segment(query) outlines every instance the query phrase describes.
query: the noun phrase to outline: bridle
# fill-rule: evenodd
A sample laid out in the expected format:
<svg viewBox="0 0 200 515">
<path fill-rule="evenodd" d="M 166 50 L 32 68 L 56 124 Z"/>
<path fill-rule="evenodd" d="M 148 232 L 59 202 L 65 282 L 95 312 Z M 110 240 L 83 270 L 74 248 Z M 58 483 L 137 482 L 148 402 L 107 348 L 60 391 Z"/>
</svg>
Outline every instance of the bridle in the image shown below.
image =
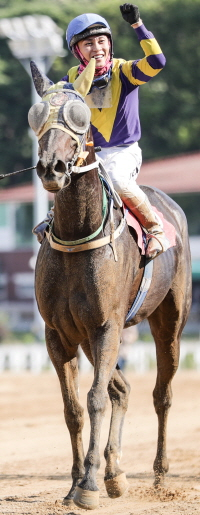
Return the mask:
<svg viewBox="0 0 200 515">
<path fill-rule="evenodd" d="M 65 82 L 61 82 L 56 85 L 51 86 L 44 95 L 40 104 L 36 104 L 30 109 L 28 117 L 30 125 L 36 134 L 39 141 L 46 132 L 53 128 L 58 128 L 66 133 L 76 141 L 77 145 L 76 150 L 71 160 L 65 163 L 66 167 L 65 174 L 68 179 L 68 183 L 63 187 L 68 187 L 71 182 L 71 173 L 84 173 L 98 166 L 98 159 L 93 163 L 89 165 L 81 166 L 85 160 L 88 154 L 88 152 L 84 150 L 87 143 L 86 140 L 90 125 L 90 120 L 91 112 L 81 94 L 66 86 L 70 86 Z M 38 124 L 35 123 L 38 113 L 40 118 Z"/>
<path fill-rule="evenodd" d="M 89 164 L 82 165 L 89 153 L 85 149 L 88 142 L 86 141 L 90 125 L 90 110 L 85 102 L 84 98 L 76 91 L 64 87 L 66 83 L 61 83 L 62 89 L 57 88 L 58 85 L 49 88 L 42 99 L 42 106 L 34 105 L 29 112 L 29 123 L 34 130 L 39 140 L 49 129 L 58 128 L 71 136 L 77 143 L 77 147 L 72 159 L 66 163 L 66 169 L 64 173 L 69 180 L 62 189 L 70 186 L 72 173 L 79 174 L 85 173 L 93 169 L 98 168 L 103 191 L 102 202 L 102 222 L 96 231 L 92 234 L 79 240 L 73 241 L 64 241 L 57 238 L 53 232 L 53 219 L 47 228 L 46 232 L 46 236 L 52 248 L 64 252 L 72 253 L 101 247 L 111 242 L 115 260 L 117 261 L 117 255 L 115 245 L 115 240 L 122 232 L 126 223 L 125 216 L 123 216 L 117 229 L 114 227 L 113 204 L 114 200 L 117 207 L 122 205 L 121 200 L 113 188 L 111 181 L 99 159 L 95 156 L 95 161 Z M 110 216 L 110 223 L 111 231 L 109 236 L 105 236 L 99 239 L 95 239 L 103 229 L 107 214 L 107 197 L 109 197 L 109 205 L 108 216 Z M 106 176 L 107 188 L 107 195 L 106 195 L 103 181 L 100 175 Z M 40 116 L 39 123 L 36 123 L 37 119 L 37 110 Z"/>
</svg>

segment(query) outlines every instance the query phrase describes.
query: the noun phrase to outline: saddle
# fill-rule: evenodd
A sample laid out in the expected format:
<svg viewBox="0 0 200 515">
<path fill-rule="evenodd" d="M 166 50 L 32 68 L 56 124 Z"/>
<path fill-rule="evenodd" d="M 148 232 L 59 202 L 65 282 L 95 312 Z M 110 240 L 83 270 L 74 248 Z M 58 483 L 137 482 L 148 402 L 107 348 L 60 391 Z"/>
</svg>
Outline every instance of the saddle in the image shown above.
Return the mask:
<svg viewBox="0 0 200 515">
<path fill-rule="evenodd" d="M 124 207 L 126 215 L 126 219 L 128 226 L 134 229 L 136 233 L 137 237 L 137 242 L 141 252 L 141 255 L 145 255 L 145 251 L 148 243 L 147 241 L 146 234 L 143 229 L 139 222 L 133 213 L 129 210 L 125 204 L 124 203 Z M 169 242 L 169 244 L 168 248 L 172 247 L 176 245 L 176 233 L 175 228 L 171 223 L 166 220 L 161 212 L 157 210 L 156 206 L 152 206 L 152 208 L 158 217 L 160 218 L 163 225 L 163 229 L 166 237 Z"/>
</svg>

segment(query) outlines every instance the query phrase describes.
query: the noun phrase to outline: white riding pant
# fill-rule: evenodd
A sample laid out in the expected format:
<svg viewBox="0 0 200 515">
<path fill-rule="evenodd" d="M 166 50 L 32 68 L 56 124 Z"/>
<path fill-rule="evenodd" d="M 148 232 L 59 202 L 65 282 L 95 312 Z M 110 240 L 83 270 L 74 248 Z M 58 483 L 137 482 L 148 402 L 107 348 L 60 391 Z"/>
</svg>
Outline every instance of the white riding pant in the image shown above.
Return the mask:
<svg viewBox="0 0 200 515">
<path fill-rule="evenodd" d="M 142 162 L 142 152 L 137 142 L 129 146 L 120 147 L 118 146 L 106 148 L 102 148 L 98 155 L 110 177 L 113 183 L 114 188 L 125 203 L 128 198 L 136 206 L 144 200 L 146 196 L 137 184 L 136 180 L 140 170 Z"/>
</svg>

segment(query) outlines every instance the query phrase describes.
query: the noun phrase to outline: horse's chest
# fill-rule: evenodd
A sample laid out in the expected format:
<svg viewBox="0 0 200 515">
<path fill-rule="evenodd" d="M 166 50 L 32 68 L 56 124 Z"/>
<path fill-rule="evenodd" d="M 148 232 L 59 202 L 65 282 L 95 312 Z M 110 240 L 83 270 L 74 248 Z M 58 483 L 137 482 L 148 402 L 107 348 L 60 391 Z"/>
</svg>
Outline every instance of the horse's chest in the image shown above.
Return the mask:
<svg viewBox="0 0 200 515">
<path fill-rule="evenodd" d="M 40 311 L 46 323 L 52 327 L 63 325 L 71 329 L 75 328 L 82 333 L 84 328 L 93 325 L 100 326 L 107 321 L 113 311 L 118 315 L 123 303 L 120 302 L 121 292 L 119 281 L 119 274 L 116 274 L 116 266 L 112 258 L 103 263 L 98 259 L 98 267 L 92 259 L 80 260 L 80 258 L 73 256 L 66 268 L 60 261 L 60 257 L 51 261 L 51 265 L 47 267 L 39 261 L 36 274 L 36 295 Z"/>
</svg>

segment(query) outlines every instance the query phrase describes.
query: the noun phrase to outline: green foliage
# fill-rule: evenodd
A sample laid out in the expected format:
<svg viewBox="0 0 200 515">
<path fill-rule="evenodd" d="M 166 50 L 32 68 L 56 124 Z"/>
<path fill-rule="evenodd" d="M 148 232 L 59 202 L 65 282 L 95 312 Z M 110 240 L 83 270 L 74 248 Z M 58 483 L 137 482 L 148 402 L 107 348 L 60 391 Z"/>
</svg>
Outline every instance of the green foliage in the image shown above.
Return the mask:
<svg viewBox="0 0 200 515">
<path fill-rule="evenodd" d="M 1 40 L 3 59 L 1 59 L 2 66 L 4 73 L 0 75 L 0 138 L 1 150 L 0 173 L 8 173 L 15 170 L 30 166 L 31 150 L 31 142 L 29 141 L 27 119 L 27 113 L 30 106 L 31 84 L 28 76 L 20 63 L 12 56 L 5 40 Z M 2 186 L 9 184 L 9 179 L 4 179 Z M 12 185 L 18 182 L 18 178 L 12 178 Z"/>
<path fill-rule="evenodd" d="M 167 59 L 167 64 L 164 70 L 148 84 L 140 87 L 140 113 L 142 129 L 141 145 L 143 150 L 143 159 L 149 159 L 199 150 L 200 129 L 199 106 L 200 92 L 199 88 L 200 78 L 200 0 L 139 0 L 138 4 L 142 18 L 147 28 L 154 33 Z M 13 57 L 5 40 L 1 39 L 0 72 L 0 173 L 6 173 L 18 169 L 31 166 L 32 144 L 28 131 L 27 114 L 31 104 L 31 86 L 30 79 L 20 62 Z M 84 12 L 97 12 L 106 18 L 111 26 L 113 35 L 115 56 L 127 59 L 137 59 L 144 56 L 133 30 L 122 19 L 119 10 L 120 1 L 93 0 L 92 9 L 90 0 L 77 0 L 73 3 L 65 0 L 42 0 L 34 0 L 0 0 L 1 18 L 20 16 L 31 14 L 45 14 L 51 17 L 64 32 L 64 45 L 66 50 L 65 33 L 66 27 L 72 18 Z M 70 67 L 77 63 L 76 59 L 69 53 L 63 58 L 57 57 L 48 75 L 55 82 L 65 75 Z M 0 182 L 0 188 L 20 182 L 30 181 L 30 174 L 23 174 Z"/>
<path fill-rule="evenodd" d="M 154 13 L 147 12 L 148 25 L 155 34 L 167 58 L 167 64 L 165 68 L 155 81 L 151 81 L 145 88 L 141 88 L 141 122 L 146 125 L 146 113 L 149 118 L 149 125 L 151 114 L 153 122 L 151 126 L 151 137 L 143 129 L 142 145 L 148 158 L 154 157 L 156 152 L 157 157 L 171 154 L 182 153 L 199 149 L 200 123 L 198 112 L 199 99 L 200 95 L 199 89 L 200 71 L 198 65 L 200 54 L 199 44 L 200 40 L 200 31 L 199 27 L 200 15 L 200 1 L 191 2 L 184 0 L 178 2 L 170 0 L 161 4 L 166 7 L 164 13 Z M 152 112 L 148 107 L 149 102 L 152 106 Z"/>
</svg>

